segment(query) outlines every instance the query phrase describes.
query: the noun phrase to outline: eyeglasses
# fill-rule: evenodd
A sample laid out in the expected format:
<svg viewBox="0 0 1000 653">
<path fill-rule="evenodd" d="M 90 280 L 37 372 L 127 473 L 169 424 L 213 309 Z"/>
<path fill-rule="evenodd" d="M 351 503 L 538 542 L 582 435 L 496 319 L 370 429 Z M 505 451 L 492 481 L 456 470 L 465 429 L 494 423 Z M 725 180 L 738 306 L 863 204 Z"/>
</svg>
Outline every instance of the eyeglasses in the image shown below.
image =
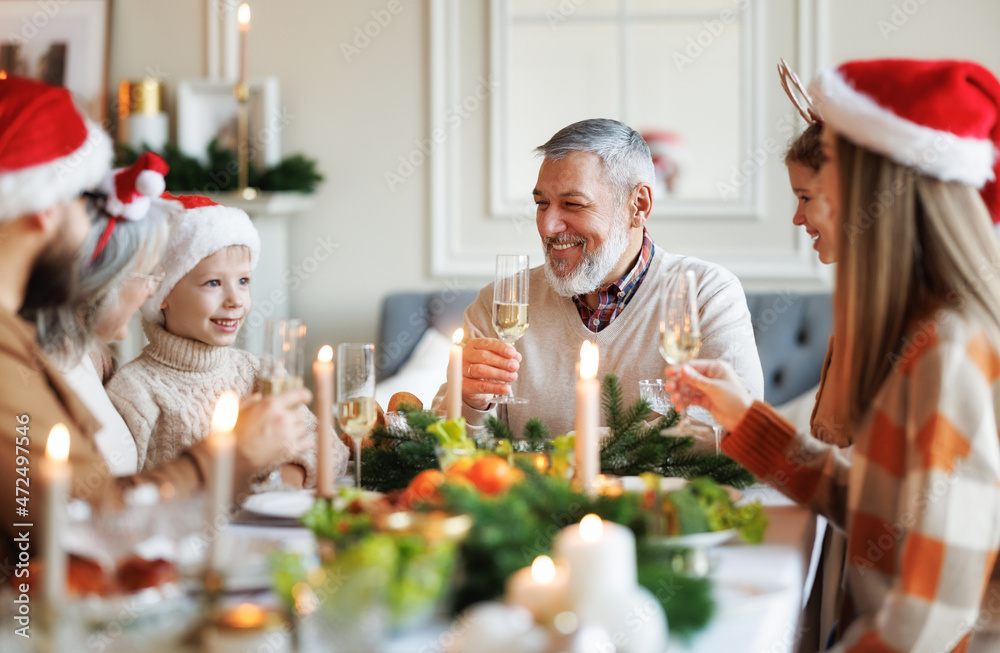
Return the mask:
<svg viewBox="0 0 1000 653">
<path fill-rule="evenodd" d="M 161 284 L 165 276 L 165 272 L 161 272 L 158 274 L 146 274 L 134 272 L 131 272 L 126 276 L 130 279 L 144 280 L 148 293 L 155 293 Z"/>
<path fill-rule="evenodd" d="M 85 191 L 81 193 L 81 197 L 85 200 L 87 212 L 92 221 L 106 215 L 106 204 L 107 196 L 101 193 L 89 191 Z"/>
</svg>

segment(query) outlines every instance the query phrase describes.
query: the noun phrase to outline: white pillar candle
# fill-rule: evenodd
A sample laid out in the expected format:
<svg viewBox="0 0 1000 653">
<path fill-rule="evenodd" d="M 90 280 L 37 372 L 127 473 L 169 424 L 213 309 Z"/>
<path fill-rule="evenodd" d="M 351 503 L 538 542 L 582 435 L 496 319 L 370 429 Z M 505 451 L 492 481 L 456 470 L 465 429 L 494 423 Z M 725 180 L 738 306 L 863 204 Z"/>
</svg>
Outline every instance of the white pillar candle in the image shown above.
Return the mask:
<svg viewBox="0 0 1000 653">
<path fill-rule="evenodd" d="M 45 511 L 45 533 L 43 557 L 45 598 L 49 606 L 55 607 L 66 592 L 66 577 L 67 557 L 62 541 L 66 526 L 66 506 L 71 476 L 71 468 L 68 462 L 69 446 L 69 432 L 64 424 L 58 422 L 50 431 L 46 444 L 43 471 L 43 479 L 47 489 Z"/>
<path fill-rule="evenodd" d="M 233 429 L 238 418 L 239 400 L 234 392 L 226 392 L 220 398 L 213 414 L 209 443 L 213 454 L 214 471 L 209 481 L 208 495 L 210 528 L 214 533 L 211 550 L 210 564 L 212 569 L 218 571 L 223 565 L 223 552 L 219 543 L 222 530 L 228 522 L 233 490 L 235 440 Z"/>
<path fill-rule="evenodd" d="M 520 569 L 508 579 L 506 590 L 506 600 L 508 604 L 524 607 L 532 613 L 537 623 L 545 625 L 551 624 L 556 615 L 569 609 L 568 587 L 569 579 L 569 570 L 563 565 L 556 565 L 549 556 L 538 556 L 531 566 Z"/>
<path fill-rule="evenodd" d="M 247 56 L 247 36 L 250 25 L 250 18 L 251 14 L 249 5 L 244 3 L 239 6 L 237 18 L 239 26 L 239 64 L 238 83 L 242 85 L 246 83 Z"/>
<path fill-rule="evenodd" d="M 600 409 L 599 403 L 600 385 L 596 377 L 599 361 L 599 349 L 589 341 L 584 341 L 580 353 L 579 376 L 576 389 L 575 447 L 576 457 L 576 477 L 585 493 L 594 496 L 594 482 L 600 471 L 598 428 Z"/>
<path fill-rule="evenodd" d="M 463 355 L 463 349 L 462 342 L 464 338 L 464 330 L 460 328 L 453 333 L 453 344 L 450 348 L 448 372 L 447 376 L 448 388 L 446 400 L 446 419 L 451 420 L 458 419 L 462 414 Z"/>
<path fill-rule="evenodd" d="M 335 492 L 336 480 L 334 472 L 332 419 L 333 401 L 333 351 L 331 346 L 326 345 L 321 348 L 313 365 L 316 391 L 315 406 L 318 421 L 316 442 L 317 446 L 317 475 L 316 494 L 321 497 L 332 497 Z"/>
<path fill-rule="evenodd" d="M 239 53 L 238 41 L 237 8 L 233 2 L 226 1 L 221 5 L 223 12 L 222 20 L 223 32 L 223 53 L 223 75 L 226 82 L 235 82 L 237 78 L 237 73 Z"/>
<path fill-rule="evenodd" d="M 561 530 L 554 541 L 553 552 L 557 559 L 569 565 L 570 576 L 568 586 L 569 603 L 582 622 L 599 621 L 608 608 L 609 603 L 631 594 L 637 585 L 636 547 L 634 535 L 628 528 L 612 522 L 604 522 L 595 515 L 586 515 L 579 524 L 571 525 Z"/>
</svg>

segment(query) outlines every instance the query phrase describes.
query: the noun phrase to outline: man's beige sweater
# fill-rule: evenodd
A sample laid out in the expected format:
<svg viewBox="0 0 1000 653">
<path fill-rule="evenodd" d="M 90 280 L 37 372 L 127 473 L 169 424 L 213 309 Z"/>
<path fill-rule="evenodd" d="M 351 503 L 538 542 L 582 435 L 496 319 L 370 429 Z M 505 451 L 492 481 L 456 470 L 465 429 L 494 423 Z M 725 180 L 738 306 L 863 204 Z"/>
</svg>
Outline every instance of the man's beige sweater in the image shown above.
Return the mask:
<svg viewBox="0 0 1000 653">
<path fill-rule="evenodd" d="M 187 448 L 206 437 L 210 430 L 212 414 L 221 394 L 233 390 L 241 399 L 256 391 L 260 364 L 259 358 L 251 353 L 231 347 L 217 347 L 169 333 L 162 326 L 143 321 L 143 327 L 149 341 L 140 356 L 120 369 L 106 387 L 108 395 L 128 426 L 136 442 L 140 470 L 157 467 L 176 458 Z M 285 461 L 303 465 L 307 471 L 306 485 L 313 485 L 315 480 L 315 450 L 310 450 L 308 454 Z M 346 471 L 349 450 L 335 437 L 335 470 L 338 477 Z M 317 419 L 309 412 L 309 428 L 314 438 Z"/>
<path fill-rule="evenodd" d="M 555 436 L 574 429 L 577 371 L 581 343 L 589 339 L 598 346 L 600 355 L 599 377 L 611 372 L 618 376 L 626 406 L 639 399 L 639 380 L 663 378 L 666 364 L 658 352 L 660 300 L 664 293 L 675 289 L 681 270 L 694 270 L 698 285 L 698 304 L 700 309 L 701 357 L 728 360 L 755 400 L 763 398 L 763 377 L 745 296 L 738 278 L 724 268 L 698 259 L 670 254 L 656 247 L 645 277 L 626 307 L 610 324 L 596 334 L 586 328 L 572 299 L 558 295 L 547 282 L 542 266 L 531 269 L 529 287 L 529 329 L 514 346 L 523 355 L 513 392 L 530 400 L 527 404 L 505 406 L 508 424 L 516 435 L 521 436 L 526 420 L 539 416 Z M 464 313 L 464 326 L 467 337 L 496 338 L 492 323 L 493 284 L 484 288 Z M 481 413 L 464 404 L 462 413 L 471 426 L 481 425 L 497 408 Z M 436 401 L 444 397 L 446 383 L 439 391 Z"/>
</svg>

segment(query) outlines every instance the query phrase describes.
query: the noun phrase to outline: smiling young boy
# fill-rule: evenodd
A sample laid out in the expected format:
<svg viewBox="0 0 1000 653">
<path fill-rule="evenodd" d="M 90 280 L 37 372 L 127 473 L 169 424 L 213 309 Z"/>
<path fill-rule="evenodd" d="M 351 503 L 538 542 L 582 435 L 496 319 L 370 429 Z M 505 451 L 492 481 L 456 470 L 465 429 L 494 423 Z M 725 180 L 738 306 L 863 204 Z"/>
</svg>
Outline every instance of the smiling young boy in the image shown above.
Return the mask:
<svg viewBox="0 0 1000 653">
<path fill-rule="evenodd" d="M 161 265 L 166 273 L 157 293 L 142 306 L 143 327 L 149 342 L 139 357 L 122 367 L 107 386 L 108 395 L 128 425 L 136 441 L 140 469 L 171 461 L 209 432 L 212 413 L 219 398 L 225 391 L 234 391 L 242 398 L 258 390 L 259 357 L 231 346 L 251 308 L 249 281 L 259 258 L 260 238 L 247 215 L 241 210 L 216 204 L 204 197 L 186 196 L 174 198 L 185 207 L 174 217 L 170 239 Z M 315 451 L 283 467 L 282 474 L 289 483 L 310 485 L 315 477 Z M 336 451 L 336 473 L 345 472 L 348 452 L 342 444 Z M 310 431 L 315 434 L 316 418 L 305 407 Z"/>
</svg>

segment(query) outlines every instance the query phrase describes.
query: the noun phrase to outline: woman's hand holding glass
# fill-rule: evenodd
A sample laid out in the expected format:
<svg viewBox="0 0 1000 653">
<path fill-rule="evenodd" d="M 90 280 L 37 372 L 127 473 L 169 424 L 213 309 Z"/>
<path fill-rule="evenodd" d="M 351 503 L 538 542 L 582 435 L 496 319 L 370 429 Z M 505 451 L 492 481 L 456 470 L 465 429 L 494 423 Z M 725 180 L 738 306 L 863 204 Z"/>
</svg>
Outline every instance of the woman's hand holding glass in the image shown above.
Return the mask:
<svg viewBox="0 0 1000 653">
<path fill-rule="evenodd" d="M 664 387 L 679 410 L 692 405 L 700 406 L 711 412 L 714 418 L 728 431 L 734 430 L 753 403 L 753 399 L 729 364 L 718 360 L 694 360 L 682 366 L 670 366 L 666 371 L 668 380 Z"/>
</svg>

